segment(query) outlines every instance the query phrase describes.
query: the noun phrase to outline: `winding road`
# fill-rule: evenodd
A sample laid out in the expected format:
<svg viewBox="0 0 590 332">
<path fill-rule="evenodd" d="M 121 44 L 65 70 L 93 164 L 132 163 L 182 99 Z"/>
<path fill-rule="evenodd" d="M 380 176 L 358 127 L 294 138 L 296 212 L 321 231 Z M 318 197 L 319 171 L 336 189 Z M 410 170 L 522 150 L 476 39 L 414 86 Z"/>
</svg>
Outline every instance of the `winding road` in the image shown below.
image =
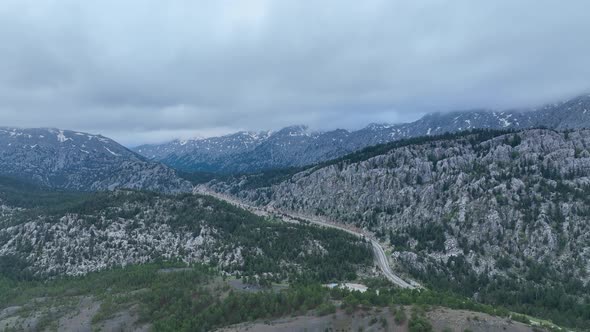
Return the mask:
<svg viewBox="0 0 590 332">
<path fill-rule="evenodd" d="M 232 197 L 209 190 L 203 186 L 199 186 L 195 188 L 195 193 L 209 195 L 232 204 L 248 210 L 259 215 L 268 215 L 272 214 L 279 215 L 286 221 L 301 220 L 323 227 L 335 228 L 356 236 L 369 240 L 372 245 L 375 260 L 386 278 L 396 285 L 402 288 L 413 289 L 418 287 L 409 283 L 393 273 L 387 259 L 384 249 L 375 238 L 361 230 L 355 229 L 313 218 L 306 216 L 285 213 L 281 211 L 277 211 L 262 208 L 243 203 Z"/>
</svg>

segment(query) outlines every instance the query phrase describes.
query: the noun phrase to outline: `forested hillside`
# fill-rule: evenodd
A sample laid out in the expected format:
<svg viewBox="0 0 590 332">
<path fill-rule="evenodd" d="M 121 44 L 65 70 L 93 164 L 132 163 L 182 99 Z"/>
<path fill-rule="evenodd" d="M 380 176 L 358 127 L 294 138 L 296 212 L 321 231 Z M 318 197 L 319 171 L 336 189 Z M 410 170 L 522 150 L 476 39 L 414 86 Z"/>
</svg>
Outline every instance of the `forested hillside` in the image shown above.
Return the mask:
<svg viewBox="0 0 590 332">
<path fill-rule="evenodd" d="M 512 133 L 480 131 L 430 138 L 422 138 L 375 147 L 341 159 L 304 170 L 277 182 L 259 181 L 265 176 L 247 176 L 224 181 L 212 181 L 209 186 L 218 191 L 233 194 L 249 202 L 285 211 L 321 216 L 334 221 L 355 225 L 372 231 L 392 249 L 392 260 L 398 270 L 404 270 L 433 288 L 452 290 L 487 303 L 501 303 L 519 311 L 537 314 L 573 325 L 586 326 L 590 320 L 590 156 L 590 130 L 561 131 L 536 129 Z"/>
<path fill-rule="evenodd" d="M 371 289 L 364 293 L 338 288 L 329 289 L 313 282 L 305 282 L 269 291 L 235 289 L 236 280 L 221 278 L 217 270 L 196 263 L 189 267 L 180 263 L 151 263 L 91 273 L 81 277 L 58 278 L 47 281 L 17 281 L 0 276 L 0 330 L 109 330 L 212 331 L 228 325 L 244 322 L 272 325 L 271 318 L 298 320 L 301 328 L 308 328 L 311 319 L 324 330 L 352 322 L 364 330 L 396 330 L 410 327 L 410 331 L 435 331 L 434 326 L 456 327 L 459 321 L 468 329 L 498 332 L 506 330 L 522 332 L 541 331 L 537 320 L 537 327 L 526 326 L 532 318 L 510 312 L 504 308 L 485 305 L 446 293 L 426 290 L 418 291 L 393 288 L 376 280 L 368 280 Z M 542 331 L 559 331 L 556 327 L 544 323 Z"/>
<path fill-rule="evenodd" d="M 78 275 L 113 267 L 159 260 L 207 263 L 220 269 L 227 274 L 246 277 L 249 281 L 262 284 L 283 281 L 312 280 L 325 282 L 356 279 L 358 270 L 365 271 L 372 266 L 372 255 L 369 245 L 356 237 L 339 231 L 283 222 L 261 217 L 208 196 L 187 194 L 174 196 L 141 191 L 122 191 L 95 193 L 54 192 L 8 179 L 2 179 L 0 198 L 0 274 L 17 279 L 31 279 L 59 275 Z"/>
</svg>

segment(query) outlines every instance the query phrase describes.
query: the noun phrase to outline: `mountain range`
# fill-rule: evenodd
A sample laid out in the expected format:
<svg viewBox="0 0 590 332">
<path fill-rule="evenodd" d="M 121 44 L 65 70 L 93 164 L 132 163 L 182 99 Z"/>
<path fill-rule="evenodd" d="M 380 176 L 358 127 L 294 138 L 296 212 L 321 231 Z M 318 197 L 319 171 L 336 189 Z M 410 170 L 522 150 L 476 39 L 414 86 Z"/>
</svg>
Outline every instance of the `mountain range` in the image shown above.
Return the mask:
<svg viewBox="0 0 590 332">
<path fill-rule="evenodd" d="M 170 193 L 191 191 L 191 185 L 177 176 L 174 170 L 158 162 L 150 161 L 106 137 L 79 132 L 55 129 L 34 129 L 0 128 L 0 175 L 18 178 L 46 187 L 80 191 L 112 190 L 118 188 L 141 189 Z"/>
<path fill-rule="evenodd" d="M 144 145 L 131 150 L 106 137 L 75 131 L 47 128 L 25 129 L 0 127 L 0 175 L 18 178 L 51 188 L 80 191 L 111 190 L 121 188 L 148 190 L 170 193 L 191 192 L 192 184 L 180 177 L 186 172 L 201 172 L 231 174 L 242 174 L 289 167 L 300 167 L 338 158 L 366 147 L 398 140 L 480 128 L 517 130 L 526 128 L 543 127 L 558 129 L 590 128 L 590 94 L 536 109 L 497 112 L 480 110 L 476 111 L 430 114 L 413 123 L 391 125 L 381 124 L 372 124 L 360 130 L 350 131 L 341 129 L 324 132 L 314 132 L 303 126 L 292 126 L 273 132 L 240 132 L 226 136 L 182 141 L 178 140 L 163 145 Z"/>
<path fill-rule="evenodd" d="M 477 110 L 429 114 L 414 122 L 401 124 L 372 124 L 360 130 L 352 131 L 341 129 L 323 132 L 310 131 L 307 126 L 290 126 L 277 131 L 251 132 L 239 132 L 225 136 L 200 139 L 178 140 L 163 144 L 137 146 L 133 150 L 151 160 L 159 161 L 173 168 L 186 172 L 247 173 L 276 168 L 297 167 L 337 158 L 365 147 L 411 137 L 427 136 L 478 128 L 497 129 L 519 129 L 541 127 L 559 129 L 590 128 L 590 95 L 584 95 L 573 99 L 532 109 L 498 111 L 486 110 Z"/>
</svg>

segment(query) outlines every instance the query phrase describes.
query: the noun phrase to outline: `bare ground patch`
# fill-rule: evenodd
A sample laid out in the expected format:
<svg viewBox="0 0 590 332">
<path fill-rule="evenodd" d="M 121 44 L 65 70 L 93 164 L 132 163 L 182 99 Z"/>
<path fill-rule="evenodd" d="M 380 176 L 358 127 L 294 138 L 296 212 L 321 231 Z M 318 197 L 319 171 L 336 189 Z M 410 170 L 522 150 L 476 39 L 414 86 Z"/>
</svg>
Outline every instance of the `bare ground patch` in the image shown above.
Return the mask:
<svg viewBox="0 0 590 332">
<path fill-rule="evenodd" d="M 340 331 L 362 331 L 366 332 L 377 331 L 395 331 L 404 332 L 409 331 L 407 320 L 400 324 L 396 323 L 392 314 L 389 309 L 374 309 L 366 311 L 357 311 L 351 314 L 339 310 L 334 314 L 321 317 L 308 315 L 245 323 L 219 329 L 218 332 L 245 332 L 304 331 L 309 332 Z M 448 331 L 461 332 L 468 330 L 475 332 L 533 332 L 532 328 L 521 323 L 510 321 L 504 318 L 496 317 L 485 314 L 461 310 L 454 310 L 443 308 L 438 308 L 425 313 L 435 332 Z M 406 310 L 408 319 L 412 316 L 409 306 Z"/>
</svg>

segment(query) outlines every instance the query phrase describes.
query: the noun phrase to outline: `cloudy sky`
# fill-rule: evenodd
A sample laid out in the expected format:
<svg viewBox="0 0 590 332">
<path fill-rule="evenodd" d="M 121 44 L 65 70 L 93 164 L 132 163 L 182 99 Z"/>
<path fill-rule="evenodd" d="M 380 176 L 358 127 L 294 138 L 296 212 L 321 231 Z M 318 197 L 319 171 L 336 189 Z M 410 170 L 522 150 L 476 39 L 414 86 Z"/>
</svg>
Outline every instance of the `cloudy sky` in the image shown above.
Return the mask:
<svg viewBox="0 0 590 332">
<path fill-rule="evenodd" d="M 292 124 L 307 124 L 316 129 L 357 128 L 372 122 L 401 122 L 414 120 L 426 112 L 458 109 L 524 107 L 554 101 L 590 91 L 589 1 L 499 0 L 494 1 L 448 0 L 397 1 L 393 0 L 326 0 L 322 1 L 288 0 L 135 1 L 2 0 L 0 10 L 0 126 L 55 127 L 101 133 L 129 145 L 197 135 L 208 136 L 243 129 L 253 130 L 273 129 Z"/>
</svg>

